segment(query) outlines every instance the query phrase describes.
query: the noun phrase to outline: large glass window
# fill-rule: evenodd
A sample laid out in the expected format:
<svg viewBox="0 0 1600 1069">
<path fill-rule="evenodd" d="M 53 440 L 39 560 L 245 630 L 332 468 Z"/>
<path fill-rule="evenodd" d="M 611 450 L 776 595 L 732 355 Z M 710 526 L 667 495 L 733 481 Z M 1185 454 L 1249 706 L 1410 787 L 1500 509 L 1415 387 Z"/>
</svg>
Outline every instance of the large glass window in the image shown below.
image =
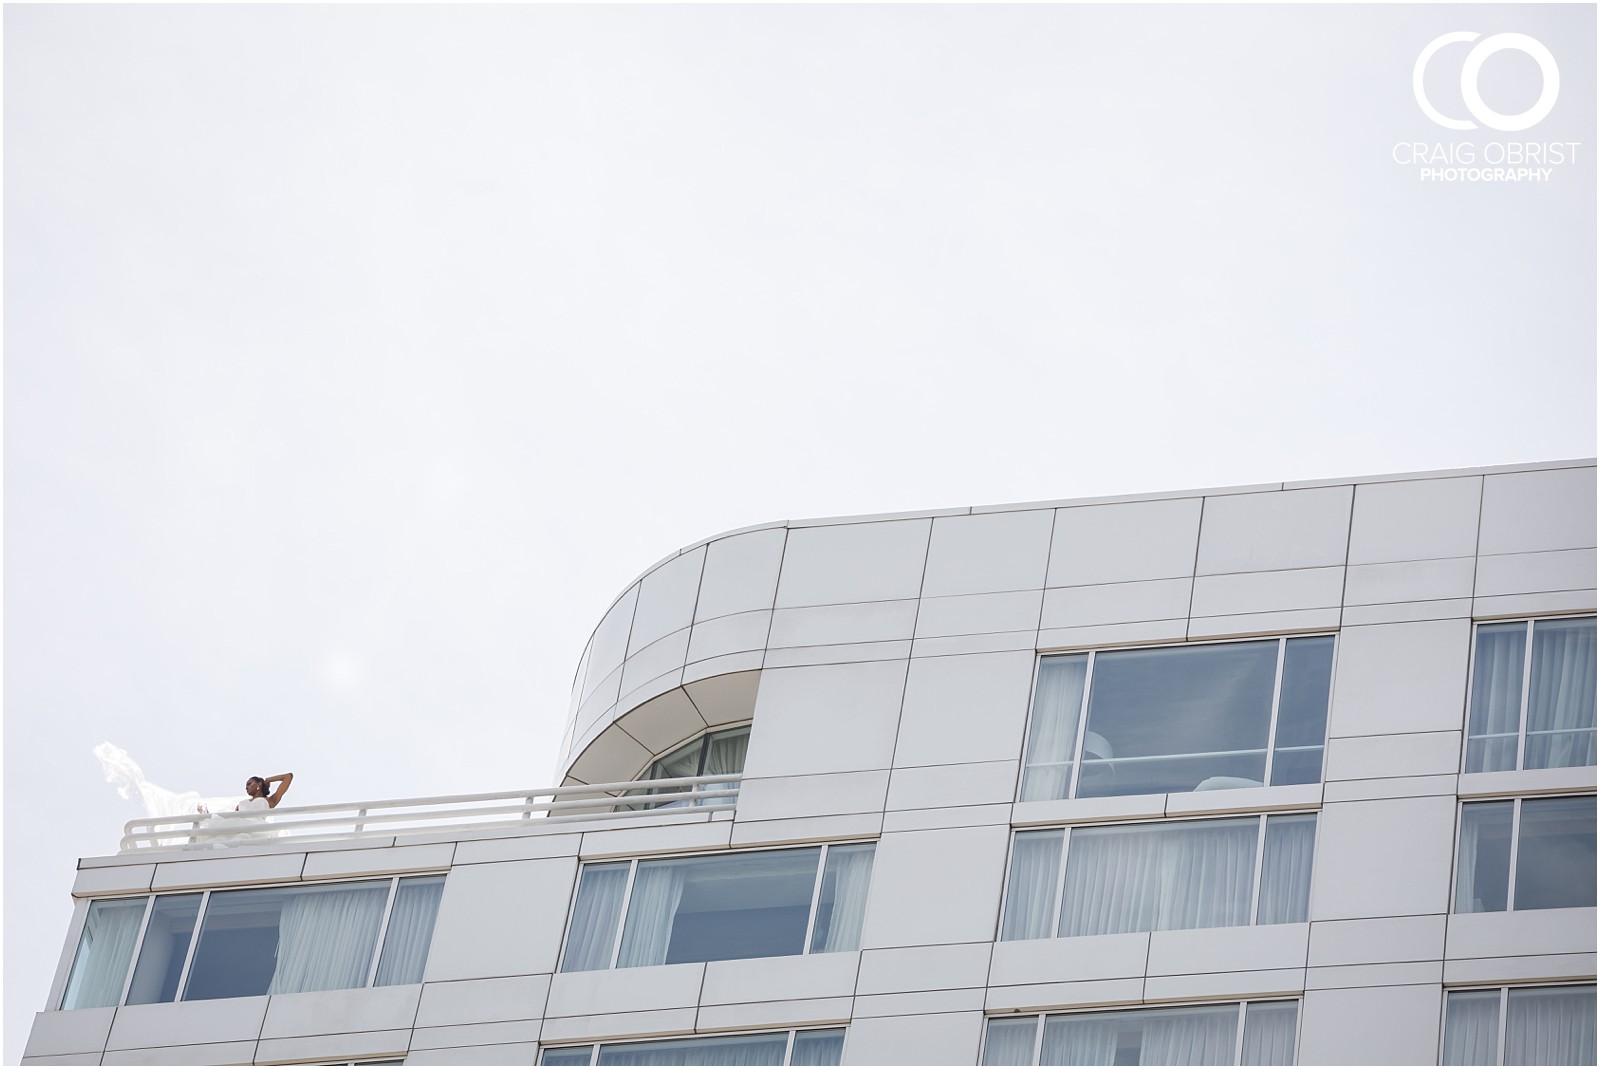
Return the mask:
<svg viewBox="0 0 1600 1069">
<path fill-rule="evenodd" d="M 842 1027 L 739 1035 L 701 1036 L 672 1039 L 548 1048 L 541 1053 L 540 1066 L 839 1066 L 845 1031 Z"/>
<path fill-rule="evenodd" d="M 1321 775 L 1334 642 L 1332 635 L 1071 654 L 1042 658 L 1035 691 L 1021 796 L 1024 801 L 1174 792 L 1319 782 Z"/>
<path fill-rule="evenodd" d="M 1528 909 L 1592 906 L 1596 904 L 1596 799 L 1592 796 L 1514 799 L 1465 803 L 1461 809 L 1454 912 L 1465 913 Z"/>
<path fill-rule="evenodd" d="M 61 1006 L 63 1010 L 116 1006 L 120 999 L 147 904 L 146 898 L 96 901 L 90 905 Z"/>
<path fill-rule="evenodd" d="M 194 892 L 92 903 L 61 1008 L 143 1004 L 420 983 L 444 881 L 443 875 L 290 887 Z"/>
<path fill-rule="evenodd" d="M 1257 1002 L 1105 1012 L 1088 1012 L 993 1018 L 987 1023 L 982 1062 L 986 1066 L 1042 1065 L 1288 1065 L 1294 1062 L 1298 1005 L 1292 1001 Z"/>
<path fill-rule="evenodd" d="M 1452 991 L 1447 993 L 1440 1065 L 1594 1065 L 1596 1061 L 1596 989 L 1594 985 Z"/>
<path fill-rule="evenodd" d="M 1468 773 L 1596 765 L 1596 619 L 1591 617 L 1530 620 L 1478 625 L 1476 635 L 1464 770 Z"/>
<path fill-rule="evenodd" d="M 564 972 L 855 950 L 858 946 L 875 845 L 856 843 L 783 850 L 741 852 L 685 858 L 613 862 L 583 866 L 562 964 Z"/>
<path fill-rule="evenodd" d="M 742 773 L 749 742 L 751 726 L 747 725 L 708 733 L 652 762 L 645 776 L 647 780 L 670 779 Z M 693 800 L 683 799 L 647 804 L 645 808 L 672 808 L 700 804 L 699 798 Z M 628 792 L 628 797 L 641 792 L 645 795 L 679 793 L 691 788 L 675 787 L 659 787 L 640 792 Z M 713 782 L 692 789 L 700 791 L 713 791 L 735 786 L 732 782 L 726 784 Z M 727 798 L 716 797 L 703 800 L 706 804 L 727 802 Z"/>
<path fill-rule="evenodd" d="M 1316 824 L 1316 814 L 1284 814 L 1271 816 L 1164 822 L 1019 832 L 1014 836 L 1000 939 L 1011 940 L 1257 924 L 1296 923 L 1306 921 Z"/>
</svg>

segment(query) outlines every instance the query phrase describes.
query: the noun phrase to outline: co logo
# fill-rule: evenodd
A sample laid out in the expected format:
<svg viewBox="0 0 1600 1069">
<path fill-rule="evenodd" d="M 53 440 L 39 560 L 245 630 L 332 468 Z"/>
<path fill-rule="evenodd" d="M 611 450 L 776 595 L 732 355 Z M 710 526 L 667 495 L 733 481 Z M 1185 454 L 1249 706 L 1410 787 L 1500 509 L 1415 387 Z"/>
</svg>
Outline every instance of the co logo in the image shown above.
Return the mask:
<svg viewBox="0 0 1600 1069">
<path fill-rule="evenodd" d="M 1530 36 L 1518 33 L 1500 33 L 1478 40 L 1481 34 L 1469 31 L 1457 31 L 1442 35 L 1429 43 L 1418 56 L 1413 72 L 1413 89 L 1416 100 L 1423 113 L 1440 126 L 1456 130 L 1475 129 L 1479 123 L 1497 131 L 1521 131 L 1534 126 L 1548 115 L 1555 104 L 1559 90 L 1559 70 L 1553 55 L 1542 43 Z M 1478 79 L 1485 61 L 1493 54 L 1508 49 L 1520 51 L 1537 61 L 1542 77 L 1542 88 L 1539 98 L 1531 108 L 1519 114 L 1507 115 L 1496 112 L 1485 103 L 1479 90 Z M 1452 43 L 1478 41 L 1466 56 L 1461 73 L 1461 90 L 1467 109 L 1478 122 L 1447 117 L 1438 111 L 1427 98 L 1424 85 L 1424 75 L 1428 63 L 1440 49 Z"/>
</svg>

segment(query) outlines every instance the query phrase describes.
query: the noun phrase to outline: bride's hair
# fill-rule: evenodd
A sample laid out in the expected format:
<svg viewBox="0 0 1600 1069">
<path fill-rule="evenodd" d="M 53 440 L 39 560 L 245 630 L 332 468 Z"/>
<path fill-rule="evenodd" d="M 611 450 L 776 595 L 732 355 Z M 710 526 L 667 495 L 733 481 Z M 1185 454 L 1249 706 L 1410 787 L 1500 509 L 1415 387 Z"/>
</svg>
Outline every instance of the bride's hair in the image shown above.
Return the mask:
<svg viewBox="0 0 1600 1069">
<path fill-rule="evenodd" d="M 250 780 L 259 782 L 261 785 L 262 794 L 266 795 L 267 782 L 266 778 L 261 776 L 253 776 Z"/>
</svg>

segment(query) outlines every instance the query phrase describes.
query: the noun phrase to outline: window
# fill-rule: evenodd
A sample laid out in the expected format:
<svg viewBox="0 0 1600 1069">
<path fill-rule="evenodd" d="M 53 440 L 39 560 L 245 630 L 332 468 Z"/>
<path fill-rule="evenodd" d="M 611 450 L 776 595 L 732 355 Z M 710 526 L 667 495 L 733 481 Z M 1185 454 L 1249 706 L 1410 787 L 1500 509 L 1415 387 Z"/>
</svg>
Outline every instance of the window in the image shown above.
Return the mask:
<svg viewBox="0 0 1600 1069">
<path fill-rule="evenodd" d="M 989 1019 L 984 1042 L 982 1065 L 1288 1065 L 1294 1062 L 1298 1005 L 1293 1001 L 1256 1002 L 1107 1012 L 1084 1012 Z"/>
<path fill-rule="evenodd" d="M 1272 816 L 1163 822 L 1018 832 L 1014 837 L 1000 939 L 1011 940 L 1260 924 L 1294 923 L 1306 921 L 1316 823 L 1316 814 L 1285 814 Z"/>
<path fill-rule="evenodd" d="M 1334 644 L 1332 635 L 1069 654 L 1042 658 L 1038 672 L 1021 794 L 1022 801 L 1180 792 L 1239 787 L 1320 782 Z"/>
<path fill-rule="evenodd" d="M 1514 799 L 1465 803 L 1461 808 L 1454 909 L 1456 913 L 1590 906 L 1596 905 L 1596 801 L 1593 796 Z"/>
<path fill-rule="evenodd" d="M 638 1042 L 594 1044 L 572 1047 L 547 1048 L 541 1055 L 540 1066 L 603 1066 L 614 1065 L 659 1066 L 715 1065 L 764 1066 L 835 1066 L 840 1064 L 845 1031 L 842 1027 L 756 1034 L 705 1036 Z"/>
<path fill-rule="evenodd" d="M 92 902 L 61 1005 L 63 1010 L 419 983 L 422 977 L 444 880 L 442 875 L 290 887 L 197 892 Z"/>
<path fill-rule="evenodd" d="M 858 946 L 875 845 L 857 843 L 795 849 L 741 852 L 685 858 L 610 862 L 583 866 L 561 968 L 564 972 L 855 950 Z"/>
<path fill-rule="evenodd" d="M 685 778 L 722 774 L 737 774 L 742 772 L 748 747 L 751 726 L 747 724 L 736 728 L 708 733 L 652 762 L 644 778 L 648 780 Z M 671 808 L 702 804 L 702 799 L 678 800 L 647 804 L 644 808 Z M 642 792 L 630 791 L 624 795 L 678 793 L 691 789 L 684 787 L 656 787 Z M 692 789 L 703 791 L 718 790 L 736 786 L 732 783 L 709 783 Z M 705 803 L 723 803 L 729 799 L 719 797 L 704 800 Z"/>
<path fill-rule="evenodd" d="M 1464 769 L 1467 773 L 1596 765 L 1596 619 L 1591 617 L 1519 621 L 1477 626 Z"/>
<path fill-rule="evenodd" d="M 1596 1061 L 1596 987 L 1587 985 L 1456 991 L 1447 991 L 1440 1065 L 1594 1065 Z"/>
</svg>

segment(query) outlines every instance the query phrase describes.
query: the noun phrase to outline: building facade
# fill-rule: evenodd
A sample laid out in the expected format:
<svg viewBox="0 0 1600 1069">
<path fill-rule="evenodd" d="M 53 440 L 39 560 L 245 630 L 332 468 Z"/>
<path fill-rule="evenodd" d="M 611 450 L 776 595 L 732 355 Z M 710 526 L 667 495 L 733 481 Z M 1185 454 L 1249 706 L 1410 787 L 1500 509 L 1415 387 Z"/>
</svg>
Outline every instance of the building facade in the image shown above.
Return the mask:
<svg viewBox="0 0 1600 1069">
<path fill-rule="evenodd" d="M 267 829 L 134 822 L 121 854 L 80 862 L 74 916 L 47 1008 L 36 1017 L 24 1063 L 85 1064 L 365 1062 L 420 1064 L 1593 1064 L 1595 1057 L 1595 465 L 1586 461 L 775 524 L 724 534 L 669 556 L 628 587 L 596 628 L 575 677 L 560 789 L 513 795 L 276 811 Z"/>
</svg>

